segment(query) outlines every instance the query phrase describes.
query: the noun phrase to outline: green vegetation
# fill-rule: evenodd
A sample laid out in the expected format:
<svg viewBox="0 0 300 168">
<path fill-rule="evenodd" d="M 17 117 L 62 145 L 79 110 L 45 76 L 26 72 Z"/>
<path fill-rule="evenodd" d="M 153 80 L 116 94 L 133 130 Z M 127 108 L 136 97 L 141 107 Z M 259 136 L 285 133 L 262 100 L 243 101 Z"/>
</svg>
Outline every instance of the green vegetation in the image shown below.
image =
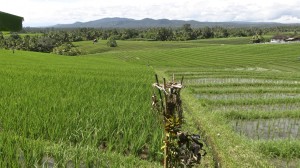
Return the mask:
<svg viewBox="0 0 300 168">
<path fill-rule="evenodd" d="M 266 167 L 299 165 L 299 124 L 300 112 L 299 95 L 300 77 L 299 44 L 249 44 L 250 38 L 235 38 L 206 39 L 186 41 L 129 41 L 117 40 L 118 47 L 106 47 L 106 39 L 94 44 L 90 41 L 77 41 L 72 44 L 86 55 L 75 57 L 68 57 L 30 52 L 1 50 L 0 57 L 0 108 L 0 151 L 5 153 L 0 159 L 4 165 L 19 165 L 18 158 L 24 154 L 27 165 L 41 164 L 44 156 L 54 158 L 55 164 L 66 165 L 70 160 L 77 164 L 85 164 L 96 165 L 99 158 L 105 158 L 112 167 L 156 167 L 161 157 L 162 133 L 160 125 L 150 108 L 151 85 L 154 81 L 154 71 L 161 76 L 169 77 L 173 72 L 177 78 L 184 75 L 184 88 L 182 94 L 186 124 L 183 129 L 201 134 L 207 145 L 206 149 L 209 153 L 204 159 L 200 167 L 221 165 L 223 167 Z M 254 129 L 256 139 L 249 136 L 243 127 Z M 136 159 L 146 152 L 147 160 L 157 162 L 151 163 Z M 279 136 L 280 130 L 290 130 L 289 136 Z M 290 127 L 280 127 L 287 122 Z M 107 164 L 101 160 L 99 165 Z"/>
<path fill-rule="evenodd" d="M 52 143 L 52 142 L 39 139 L 35 140 L 22 137 L 8 133 L 0 133 L 0 145 L 1 155 L 0 166 L 3 167 L 59 167 L 129 167 L 159 167 L 159 164 L 155 162 L 150 162 L 141 160 L 131 155 L 125 156 L 116 152 L 99 152 L 98 148 L 93 148 L 88 146 L 84 147 L 80 146 L 74 146 L 62 143 Z"/>
<path fill-rule="evenodd" d="M 117 47 L 117 45 L 116 38 L 112 36 L 108 38 L 107 41 L 107 46 L 110 47 Z"/>
<path fill-rule="evenodd" d="M 25 28 L 21 31 L 21 35 L 14 32 L 7 34 L 7 29 L 5 33 L 0 33 L 0 48 L 30 51 L 45 52 L 49 53 L 54 52 L 63 55 L 76 55 L 81 54 L 72 44 L 72 42 L 93 41 L 97 41 L 100 39 L 105 40 L 108 47 L 117 47 L 117 40 L 144 41 L 182 41 L 195 40 L 193 42 L 197 42 L 201 39 L 210 39 L 208 40 L 199 42 L 205 45 L 216 44 L 224 45 L 224 43 L 228 44 L 235 44 L 256 43 L 269 42 L 272 36 L 286 34 L 286 32 L 294 32 L 294 35 L 289 37 L 298 37 L 297 32 L 299 30 L 299 26 L 288 25 L 279 27 L 253 27 L 249 28 L 245 27 L 232 28 L 226 27 L 210 27 L 194 28 L 189 24 L 185 24 L 179 28 L 169 28 L 161 27 L 145 29 L 146 28 L 116 29 L 105 29 L 83 28 L 72 29 L 36 28 Z M 56 51 L 61 48 L 66 48 L 67 52 Z M 231 42 L 229 43 L 227 38 L 232 38 Z M 71 44 L 72 48 L 65 47 Z M 266 34 L 266 38 L 262 36 Z"/>
<path fill-rule="evenodd" d="M 81 53 L 81 51 L 79 49 L 75 48 L 73 44 L 71 43 L 64 43 L 66 44 L 62 44 L 61 46 L 53 48 L 53 53 L 55 54 L 62 55 L 73 56 L 80 55 Z"/>
<path fill-rule="evenodd" d="M 32 167 L 35 162 L 40 163 L 43 155 L 47 154 L 54 158 L 57 164 L 65 164 L 70 160 L 77 163 L 89 161 L 85 164 L 94 164 L 96 158 L 106 151 L 116 152 L 122 154 L 140 156 L 143 149 L 148 150 L 145 157 L 152 161 L 161 158 L 160 151 L 162 135 L 160 125 L 150 109 L 149 99 L 151 92 L 149 85 L 152 81 L 153 70 L 145 66 L 129 64 L 108 58 L 94 57 L 63 57 L 54 55 L 19 51 L 13 53 L 8 50 L 1 50 L 0 57 L 0 96 L 0 128 L 1 132 L 0 139 L 1 162 L 9 167 L 15 165 L 20 155 L 16 154 L 19 150 L 30 153 L 25 158 L 26 164 Z M 108 164 L 112 166 L 119 163 L 110 164 L 113 160 L 113 154 Z"/>
<path fill-rule="evenodd" d="M 234 72 L 240 68 L 258 68 L 262 67 L 268 70 L 282 71 L 278 73 L 283 75 L 284 71 L 291 71 L 290 73 L 286 73 L 287 76 L 299 76 L 296 72 L 300 69 L 298 57 L 299 53 L 297 50 L 298 48 L 298 44 L 284 44 L 280 45 L 266 44 L 231 45 L 225 45 L 201 47 L 189 48 L 183 48 L 169 50 L 141 51 L 133 51 L 129 53 L 124 52 L 114 53 L 106 53 L 101 55 L 105 56 L 115 56 L 125 61 L 143 64 L 149 64 L 157 68 L 166 68 L 164 67 L 177 68 L 180 73 L 180 68 L 184 68 L 182 71 L 186 73 L 189 72 L 205 70 L 204 68 L 210 70 L 224 68 L 222 70 L 229 75 L 231 71 L 225 71 L 230 68 Z M 189 68 L 188 71 L 184 69 Z"/>
<path fill-rule="evenodd" d="M 300 68 L 298 44 L 259 44 L 246 44 L 238 45 L 230 43 L 230 39 L 227 41 L 220 39 L 225 45 L 209 45 L 200 40 L 197 47 L 189 48 L 185 48 L 183 43 L 179 43 L 182 47 L 164 49 L 160 49 L 150 52 L 146 49 L 142 51 L 135 51 L 119 52 L 117 51 L 98 54 L 104 57 L 115 57 L 122 60 L 139 64 L 153 66 L 159 72 L 163 72 L 168 76 L 173 73 L 177 76 L 185 75 L 185 79 L 184 84 L 188 87 L 186 92 L 183 92 L 183 98 L 186 103 L 187 121 L 195 124 L 191 127 L 197 126 L 205 137 L 207 142 L 211 148 L 211 152 L 217 162 L 225 167 L 237 167 L 242 165 L 242 167 L 271 167 L 272 163 L 268 161 L 267 157 L 278 157 L 284 161 L 288 160 L 287 166 L 292 159 L 298 159 L 297 155 L 290 156 L 289 153 L 285 155 L 276 155 L 266 154 L 268 150 L 268 143 L 262 143 L 259 145 L 246 137 L 241 129 L 236 134 L 232 125 L 232 121 L 238 119 L 244 120 L 271 119 L 296 118 L 292 120 L 295 125 L 299 124 L 299 93 L 300 77 L 299 72 Z M 280 137 L 282 139 L 293 137 L 297 137 L 298 131 L 298 127 L 291 126 L 287 131 L 294 130 L 289 135 Z M 267 125 L 267 133 L 274 134 L 276 122 Z M 279 151 L 291 150 L 285 145 L 276 145 Z M 253 130 L 257 131 L 263 134 L 263 130 L 257 129 L 255 124 Z M 198 41 L 189 41 L 196 45 Z M 221 42 L 214 38 L 216 44 Z"/>
</svg>

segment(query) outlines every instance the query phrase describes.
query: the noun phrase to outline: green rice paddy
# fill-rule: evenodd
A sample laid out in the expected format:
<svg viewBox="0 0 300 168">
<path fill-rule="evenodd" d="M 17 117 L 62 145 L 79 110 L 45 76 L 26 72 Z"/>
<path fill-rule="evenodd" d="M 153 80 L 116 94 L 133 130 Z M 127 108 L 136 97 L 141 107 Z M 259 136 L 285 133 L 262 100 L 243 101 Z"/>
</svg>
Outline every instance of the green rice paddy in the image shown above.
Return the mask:
<svg viewBox="0 0 300 168">
<path fill-rule="evenodd" d="M 121 167 L 157 167 L 161 158 L 162 132 L 160 123 L 152 112 L 150 104 L 151 88 L 155 72 L 168 78 L 173 74 L 180 79 L 183 74 L 185 88 L 182 94 L 185 110 L 186 123 L 185 129 L 201 134 L 207 145 L 208 155 L 200 167 L 213 167 L 217 166 L 228 167 L 300 167 L 299 147 L 300 91 L 300 56 L 299 44 L 249 44 L 247 38 L 236 38 L 232 39 L 219 39 L 182 42 L 118 41 L 119 48 L 108 48 L 103 40 L 95 44 L 89 41 L 73 43 L 86 53 L 82 56 L 72 57 L 18 51 L 14 54 L 7 50 L 0 50 L 0 148 L 1 156 L 0 161 L 2 165 L 16 165 L 25 164 L 29 166 L 52 162 L 58 166 L 65 166 L 69 164 L 106 165 Z M 147 162 L 138 159 L 146 149 Z"/>
<path fill-rule="evenodd" d="M 17 151 L 31 154 L 24 156 L 24 163 L 29 167 L 41 164 L 44 154 L 53 157 L 57 166 L 65 166 L 69 161 L 74 162 L 94 165 L 98 168 L 98 163 L 92 160 L 105 151 L 109 151 L 139 157 L 143 148 L 149 150 L 146 157 L 150 160 L 156 160 L 161 157 L 160 152 L 162 133 L 159 122 L 151 110 L 149 99 L 151 95 L 151 89 L 148 85 L 152 80 L 153 70 L 148 67 L 121 62 L 109 58 L 81 57 L 65 57 L 55 55 L 18 51 L 14 54 L 7 50 L 1 50 L 0 57 L 0 130 L 0 137 L 1 165 L 15 165 L 20 156 Z"/>
</svg>

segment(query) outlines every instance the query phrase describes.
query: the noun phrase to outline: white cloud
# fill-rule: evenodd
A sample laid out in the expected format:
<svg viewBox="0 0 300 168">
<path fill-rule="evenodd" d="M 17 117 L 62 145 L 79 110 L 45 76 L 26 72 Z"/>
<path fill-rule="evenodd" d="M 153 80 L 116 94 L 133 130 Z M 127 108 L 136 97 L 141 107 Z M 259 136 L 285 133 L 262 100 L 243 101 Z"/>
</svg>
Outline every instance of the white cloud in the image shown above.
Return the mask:
<svg viewBox="0 0 300 168">
<path fill-rule="evenodd" d="M 1 8 L 0 10 L 6 12 L 22 16 L 25 18 L 24 25 L 27 26 L 43 26 L 52 25 L 60 23 L 72 23 L 78 21 L 87 21 L 99 19 L 106 17 L 124 17 L 137 19 L 150 18 L 158 19 L 162 18 L 173 19 L 196 20 L 201 21 L 264 21 L 262 22 L 273 21 L 286 23 L 295 22 L 300 23 L 300 3 L 295 0 L 275 0 L 271 1 L 253 0 L 196 0 L 142 0 L 108 0 L 53 0 L 16 0 L 12 1 L 0 0 Z"/>
<path fill-rule="evenodd" d="M 272 20 L 273 22 L 288 23 L 300 23 L 300 18 L 298 17 L 286 15 L 282 16 L 279 18 Z"/>
</svg>

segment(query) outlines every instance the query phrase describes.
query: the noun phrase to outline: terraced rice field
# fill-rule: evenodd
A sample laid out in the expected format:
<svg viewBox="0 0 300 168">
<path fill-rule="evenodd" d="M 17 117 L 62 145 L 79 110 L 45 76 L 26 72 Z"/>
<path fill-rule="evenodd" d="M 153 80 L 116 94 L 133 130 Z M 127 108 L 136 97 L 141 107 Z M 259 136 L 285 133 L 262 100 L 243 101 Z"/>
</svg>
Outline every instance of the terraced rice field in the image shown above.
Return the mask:
<svg viewBox="0 0 300 168">
<path fill-rule="evenodd" d="M 152 67 L 159 72 L 165 72 L 169 78 L 173 73 L 177 76 L 185 76 L 184 83 L 187 87 L 188 91 L 184 94 L 187 108 L 191 116 L 186 118 L 199 126 L 201 131 L 208 136 L 207 140 L 212 147 L 215 162 L 223 162 L 218 160 L 225 160 L 222 166 L 226 166 L 262 167 L 274 165 L 278 167 L 299 167 L 300 149 L 299 130 L 300 108 L 300 57 L 299 44 L 282 44 L 278 45 L 268 44 L 253 45 L 244 43 L 236 44 L 233 39 L 229 44 L 224 41 L 215 41 L 213 45 L 200 46 L 191 48 L 186 48 L 162 49 L 154 51 L 129 51 L 126 53 L 107 53 L 107 55 L 120 59 L 126 62 L 132 62 Z M 261 157 L 269 158 L 267 163 L 259 162 Z M 256 151 L 255 155 L 248 152 L 245 150 Z M 236 148 L 244 148 L 244 153 L 239 150 Z M 256 154 L 263 153 L 264 157 Z M 228 151 L 235 151 L 234 155 Z"/>
<path fill-rule="evenodd" d="M 0 50 L 0 167 L 34 167 L 49 163 L 56 167 L 63 167 L 68 165 L 92 167 L 127 167 L 143 165 L 149 168 L 157 163 L 149 163 L 139 160 L 143 150 L 148 150 L 144 155 L 148 160 L 157 160 L 161 159 L 160 150 L 163 134 L 159 122 L 151 110 L 149 99 L 151 95 L 151 87 L 147 87 L 152 81 L 153 70 L 144 66 L 116 61 L 108 58 L 94 57 L 67 57 L 40 53 L 17 51 L 13 54 L 10 50 Z"/>
<path fill-rule="evenodd" d="M 154 81 L 154 72 L 169 79 L 173 72 L 177 78 L 183 75 L 185 88 L 182 93 L 187 123 L 184 128 L 201 134 L 206 144 L 210 161 L 205 162 L 199 167 L 263 167 L 300 167 L 300 157 L 299 121 L 300 117 L 300 52 L 298 44 L 282 44 L 278 45 L 268 44 L 254 45 L 248 44 L 248 38 L 218 39 L 181 42 L 150 42 L 118 41 L 119 47 L 114 49 L 108 48 L 100 41 L 96 46 L 90 42 L 80 42 L 75 44 L 86 52 L 84 56 L 74 57 L 67 57 L 28 52 L 18 52 L 13 55 L 10 51 L 0 50 L 0 108 L 0 153 L 0 167 L 25 165 L 29 167 L 52 163 L 56 166 L 76 166 L 147 167 L 158 167 L 161 156 L 162 133 L 159 122 L 150 109 L 151 85 Z M 142 154 L 149 160 L 158 161 L 153 163 L 139 160 Z"/>
<path fill-rule="evenodd" d="M 232 125 L 235 131 L 252 139 L 258 139 L 256 140 L 265 139 L 273 140 L 280 139 L 300 139 L 300 119 L 288 118 L 281 118 L 277 119 L 267 119 L 245 120 L 238 120 L 232 121 Z"/>
<path fill-rule="evenodd" d="M 204 111 L 217 114 L 226 118 L 233 131 L 242 136 L 247 138 L 255 143 L 259 143 L 258 148 L 267 155 L 273 155 L 272 147 L 277 147 L 280 152 L 276 154 L 276 158 L 282 158 L 276 161 L 278 167 L 300 167 L 299 159 L 300 155 L 293 153 L 292 149 L 296 150 L 300 140 L 300 81 L 298 69 L 291 71 L 292 68 L 287 65 L 284 67 L 290 71 L 283 71 L 281 66 L 277 69 L 267 69 L 267 67 L 260 67 L 232 69 L 218 69 L 212 70 L 202 69 L 195 72 L 175 72 L 179 75 L 185 75 L 185 82 L 192 91 L 194 97 L 205 107 Z M 297 145 L 287 147 L 285 146 L 292 141 Z M 268 152 L 264 151 L 268 147 Z M 288 151 L 284 155 L 284 151 Z"/>
<path fill-rule="evenodd" d="M 190 111 L 200 110 L 202 113 L 192 112 L 191 120 L 201 125 L 203 130 L 211 139 L 207 141 L 215 141 L 215 148 L 218 148 L 214 155 L 220 155 L 214 157 L 221 158 L 233 154 L 223 150 L 236 150 L 239 140 L 230 147 L 218 137 L 214 135 L 222 135 L 221 130 L 225 131 L 226 138 L 238 136 L 231 141 L 238 139 L 260 153 L 263 153 L 265 158 L 269 160 L 268 166 L 274 165 L 278 167 L 300 167 L 300 153 L 296 151 L 300 148 L 299 131 L 300 105 L 300 62 L 299 57 L 300 53 L 298 44 L 283 44 L 277 45 L 270 44 L 252 45 L 248 44 L 238 45 L 230 43 L 219 45 L 215 44 L 210 46 L 156 51 L 151 53 L 142 51 L 114 54 L 114 57 L 127 62 L 134 62 L 139 64 L 151 66 L 160 72 L 163 71 L 169 76 L 174 73 L 176 77 L 184 75 L 185 78 L 184 83 L 192 96 L 188 96 L 186 100 L 192 107 Z M 221 124 L 212 126 L 219 119 Z M 252 156 L 245 156 L 245 163 L 248 158 Z M 228 128 L 234 133 L 227 132 Z M 232 162 L 238 162 L 240 158 Z"/>
</svg>

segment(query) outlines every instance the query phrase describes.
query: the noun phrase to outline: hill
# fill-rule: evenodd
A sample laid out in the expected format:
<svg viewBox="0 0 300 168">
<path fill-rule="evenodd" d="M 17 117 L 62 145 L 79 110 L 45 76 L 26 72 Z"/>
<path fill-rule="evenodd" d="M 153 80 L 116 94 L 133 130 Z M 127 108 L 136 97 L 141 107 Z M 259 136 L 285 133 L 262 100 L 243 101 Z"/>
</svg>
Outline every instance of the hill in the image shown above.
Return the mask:
<svg viewBox="0 0 300 168">
<path fill-rule="evenodd" d="M 186 21 L 184 20 L 176 20 L 162 19 L 154 20 L 156 19 L 147 18 L 140 20 L 131 19 L 127 18 L 119 18 L 115 17 L 117 18 L 105 18 L 97 20 L 85 22 L 76 22 L 72 24 L 58 24 L 53 26 L 53 27 L 60 28 L 80 28 L 84 27 L 97 28 L 138 28 L 161 27 L 180 27 L 185 24 L 189 24 L 193 27 L 196 28 L 208 26 L 211 27 L 217 26 L 228 27 L 266 27 L 281 26 L 285 24 L 270 22 L 201 22 L 193 20 Z"/>
</svg>

